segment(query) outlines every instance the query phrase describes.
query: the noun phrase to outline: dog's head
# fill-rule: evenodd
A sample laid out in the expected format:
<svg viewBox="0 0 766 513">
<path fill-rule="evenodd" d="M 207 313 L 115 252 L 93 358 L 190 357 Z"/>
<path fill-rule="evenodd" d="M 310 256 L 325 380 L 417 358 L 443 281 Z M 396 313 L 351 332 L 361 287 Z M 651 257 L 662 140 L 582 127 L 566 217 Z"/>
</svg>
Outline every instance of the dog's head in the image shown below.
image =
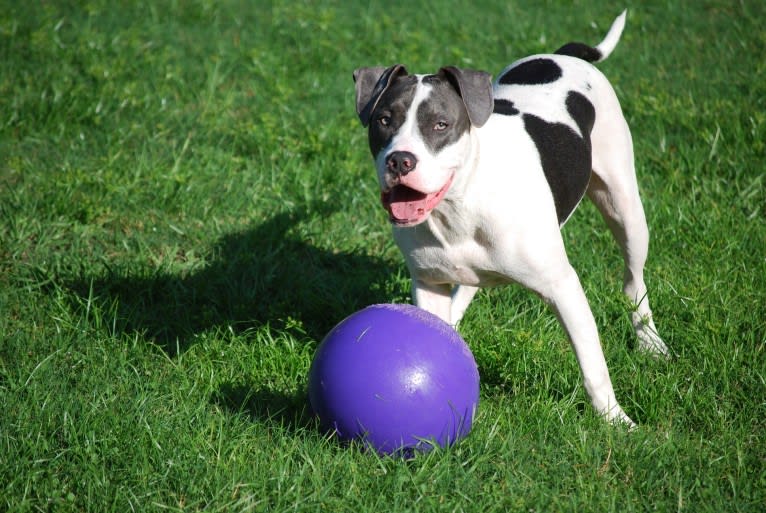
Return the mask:
<svg viewBox="0 0 766 513">
<path fill-rule="evenodd" d="M 369 144 L 376 165 L 381 192 L 381 201 L 388 212 L 392 223 L 399 226 L 412 226 L 423 222 L 448 192 L 456 173 L 464 164 L 469 152 L 469 133 L 472 127 L 480 127 L 486 122 L 492 111 L 493 105 L 490 75 L 486 72 L 446 67 L 433 75 L 409 75 L 401 64 L 390 67 L 360 68 L 353 73 L 356 86 L 356 107 L 362 124 L 368 128 Z"/>
</svg>

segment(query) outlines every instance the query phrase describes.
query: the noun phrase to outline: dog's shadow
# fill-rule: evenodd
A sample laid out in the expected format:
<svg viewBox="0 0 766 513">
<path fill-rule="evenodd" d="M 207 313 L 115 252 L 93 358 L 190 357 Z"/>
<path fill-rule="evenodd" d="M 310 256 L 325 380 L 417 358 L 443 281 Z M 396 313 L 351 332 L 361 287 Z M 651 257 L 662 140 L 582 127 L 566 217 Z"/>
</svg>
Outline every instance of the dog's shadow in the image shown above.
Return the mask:
<svg viewBox="0 0 766 513">
<path fill-rule="evenodd" d="M 295 235 L 291 229 L 308 216 L 307 208 L 280 213 L 252 229 L 223 236 L 214 246 L 209 264 L 197 271 L 184 274 L 113 267 L 97 276 L 85 276 L 70 285 L 75 294 L 114 310 L 114 329 L 119 333 L 138 333 L 159 346 L 172 356 L 189 348 L 202 332 L 215 328 L 230 329 L 237 332 L 264 325 L 281 326 L 298 323 L 309 339 L 319 340 L 342 318 L 369 304 L 390 301 L 392 297 L 390 274 L 400 272 L 395 263 L 365 254 L 321 249 Z"/>
</svg>

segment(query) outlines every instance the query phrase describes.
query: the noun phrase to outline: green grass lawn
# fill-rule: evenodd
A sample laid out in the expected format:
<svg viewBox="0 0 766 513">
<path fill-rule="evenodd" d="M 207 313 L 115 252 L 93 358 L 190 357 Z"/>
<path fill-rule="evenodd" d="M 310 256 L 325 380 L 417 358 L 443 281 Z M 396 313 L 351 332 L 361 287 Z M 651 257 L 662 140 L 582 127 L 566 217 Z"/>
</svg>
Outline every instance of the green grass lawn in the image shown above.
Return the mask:
<svg viewBox="0 0 766 513">
<path fill-rule="evenodd" d="M 652 237 L 647 277 L 658 327 L 678 358 L 662 362 L 635 352 L 628 306 L 620 293 L 622 261 L 595 208 L 586 203 L 563 230 L 570 255 L 590 298 L 620 403 L 640 427 L 629 433 L 603 423 L 590 409 L 573 354 L 559 325 L 538 299 L 516 286 L 485 290 L 478 295 L 460 328 L 476 357 L 482 378 L 480 407 L 472 435 L 456 446 L 403 461 L 340 446 L 322 435 L 306 407 L 306 375 L 315 349 L 327 331 L 348 314 L 373 302 L 408 302 L 409 280 L 381 207 L 365 134 L 356 117 L 351 72 L 355 67 L 403 62 L 413 71 L 430 73 L 446 63 L 497 72 L 519 56 L 554 50 L 572 39 L 597 43 L 623 6 L 602 2 L 504 0 L 361 3 L 292 1 L 28 2 L 0 0 L 0 511 L 345 511 L 349 512 L 762 511 L 766 508 L 766 110 L 766 2 L 752 1 L 630 2 L 626 32 L 612 57 L 599 66 L 615 84 L 635 139 L 638 174 Z"/>
</svg>

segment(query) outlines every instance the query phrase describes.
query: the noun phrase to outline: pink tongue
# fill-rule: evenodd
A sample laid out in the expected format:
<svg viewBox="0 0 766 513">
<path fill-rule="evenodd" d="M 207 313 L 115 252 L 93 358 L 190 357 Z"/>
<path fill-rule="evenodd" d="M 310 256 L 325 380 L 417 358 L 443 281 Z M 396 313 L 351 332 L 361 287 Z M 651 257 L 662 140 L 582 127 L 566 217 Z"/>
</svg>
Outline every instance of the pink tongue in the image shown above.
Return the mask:
<svg viewBox="0 0 766 513">
<path fill-rule="evenodd" d="M 393 188 L 389 193 L 387 198 L 388 208 L 389 212 L 394 219 L 401 221 L 415 220 L 426 214 L 433 206 L 429 205 L 429 197 L 434 195 L 428 195 L 400 185 Z"/>
<path fill-rule="evenodd" d="M 387 192 L 381 192 L 381 200 L 384 206 L 388 211 L 393 222 L 403 224 L 416 223 L 422 221 L 439 203 L 446 194 L 452 183 L 453 176 L 450 177 L 440 191 L 433 193 L 423 193 L 403 185 L 397 185 Z"/>
</svg>

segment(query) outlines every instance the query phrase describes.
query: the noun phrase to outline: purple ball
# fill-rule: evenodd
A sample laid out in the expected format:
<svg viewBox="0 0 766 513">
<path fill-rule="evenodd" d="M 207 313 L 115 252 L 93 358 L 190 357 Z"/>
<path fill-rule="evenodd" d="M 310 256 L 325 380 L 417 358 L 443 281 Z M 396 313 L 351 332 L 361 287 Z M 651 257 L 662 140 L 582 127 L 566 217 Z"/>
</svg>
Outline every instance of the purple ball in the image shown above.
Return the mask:
<svg viewBox="0 0 766 513">
<path fill-rule="evenodd" d="M 341 321 L 324 339 L 314 357 L 309 374 L 309 398 L 313 411 L 318 415 L 323 428 L 334 432 L 342 440 L 357 439 L 381 453 L 388 454 L 431 449 L 433 442 L 445 448 L 469 434 L 479 398 L 479 374 L 471 351 L 454 329 L 438 317 L 412 305 L 396 304 L 371 305 Z"/>
</svg>

